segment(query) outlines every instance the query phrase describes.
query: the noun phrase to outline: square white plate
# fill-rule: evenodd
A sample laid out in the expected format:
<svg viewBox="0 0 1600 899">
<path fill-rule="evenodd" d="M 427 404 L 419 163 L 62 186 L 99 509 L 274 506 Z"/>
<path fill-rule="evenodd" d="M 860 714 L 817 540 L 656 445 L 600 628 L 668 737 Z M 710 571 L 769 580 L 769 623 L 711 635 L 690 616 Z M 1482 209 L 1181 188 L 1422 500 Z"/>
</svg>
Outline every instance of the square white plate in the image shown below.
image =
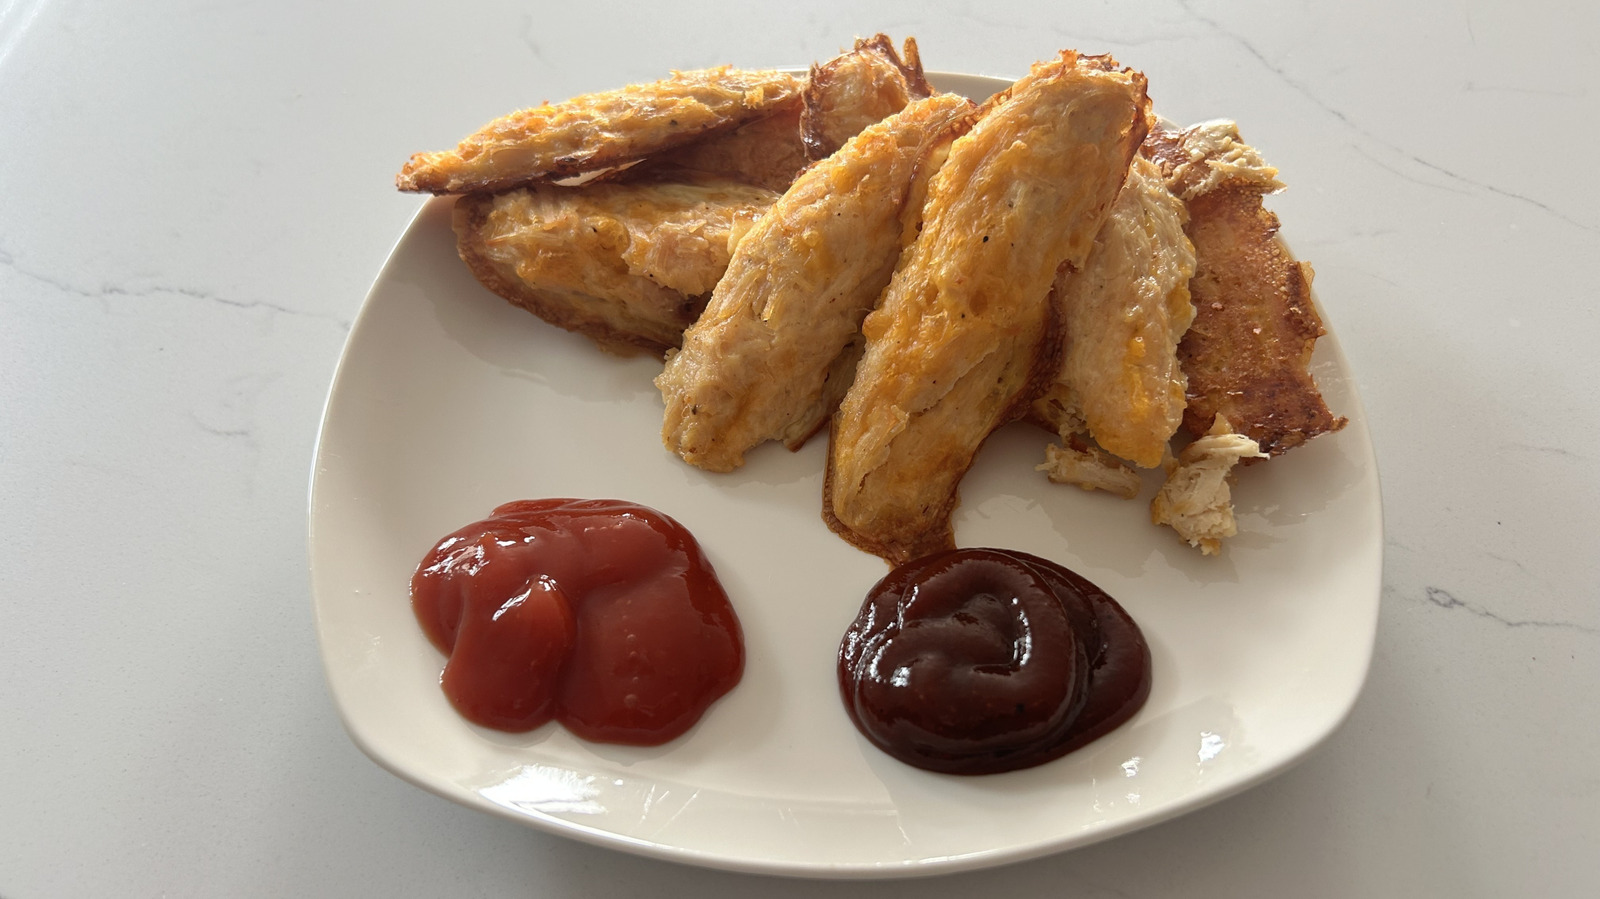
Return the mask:
<svg viewBox="0 0 1600 899">
<path fill-rule="evenodd" d="M 316 456 L 309 515 L 315 616 L 332 695 L 355 742 L 377 762 L 407 780 L 464 804 L 589 842 L 671 860 L 737 870 L 821 877 L 911 876 L 987 866 L 1077 847 L 1176 816 L 1256 784 L 1296 763 L 1341 723 L 1361 689 L 1372 649 L 1381 580 L 1381 506 L 1373 452 L 1346 362 L 1332 334 L 1319 343 L 1314 370 L 1330 405 L 1350 425 L 1272 462 L 1242 470 L 1235 493 L 1241 532 L 1218 557 L 1205 558 L 1147 519 L 1153 480 L 1136 502 L 1051 484 L 1037 471 L 1048 435 L 1016 424 L 992 437 L 964 482 L 955 523 L 959 545 L 1008 547 L 1047 556 L 1081 572 L 1120 600 L 1141 624 L 1154 652 L 1154 687 L 1146 707 L 1124 727 L 1070 756 L 1034 769 L 986 777 L 937 776 L 892 761 L 857 736 L 840 703 L 833 669 L 839 638 L 885 565 L 831 535 L 819 514 L 825 439 L 792 454 L 774 444 L 755 450 L 742 470 L 722 476 L 689 468 L 660 445 L 659 361 L 615 358 L 499 299 L 477 284 L 456 255 L 448 198 L 430 200 L 393 251 L 357 318 L 331 388 Z M 457 716 L 437 686 L 443 659 L 418 629 L 407 596 L 412 569 L 438 538 L 509 500 L 556 496 L 628 499 L 654 507 L 682 521 L 704 545 L 742 620 L 749 658 L 743 681 L 685 736 L 661 748 L 585 744 L 553 724 L 521 736 L 478 729 Z M 981 98 L 1007 85 L 999 79 L 934 74 L 935 84 Z"/>
</svg>

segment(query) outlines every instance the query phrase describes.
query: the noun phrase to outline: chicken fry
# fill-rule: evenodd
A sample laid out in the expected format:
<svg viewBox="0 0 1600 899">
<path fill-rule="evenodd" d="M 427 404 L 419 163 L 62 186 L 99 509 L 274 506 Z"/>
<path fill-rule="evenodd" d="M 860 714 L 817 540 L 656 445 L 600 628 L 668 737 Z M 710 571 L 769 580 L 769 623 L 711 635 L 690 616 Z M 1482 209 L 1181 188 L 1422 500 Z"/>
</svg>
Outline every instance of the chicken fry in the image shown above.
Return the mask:
<svg viewBox="0 0 1600 899">
<path fill-rule="evenodd" d="M 905 42 L 905 57 L 901 59 L 888 35 L 880 33 L 869 39 L 857 39 L 852 50 L 824 63 L 813 65 L 803 94 L 803 110 L 800 123 L 807 155 L 814 160 L 825 158 L 866 127 L 902 109 L 910 102 L 930 96 L 934 92 L 924 76 L 915 40 L 908 37 Z"/>
<path fill-rule="evenodd" d="M 1196 271 L 1190 287 L 1197 316 L 1178 349 L 1188 381 L 1184 429 L 1197 438 L 1208 434 L 1219 414 L 1271 455 L 1278 455 L 1322 433 L 1340 429 L 1346 421 L 1330 413 L 1308 369 L 1316 340 L 1325 330 L 1310 296 L 1312 267 L 1293 259 L 1277 238 L 1279 219 L 1262 205 L 1262 195 L 1283 186 L 1254 149 L 1243 143 L 1233 123 L 1218 121 L 1152 134 L 1143 151 L 1160 165 L 1174 194 L 1186 199 L 1189 216 L 1187 232 L 1195 247 Z"/>
<path fill-rule="evenodd" d="M 772 438 L 796 448 L 831 414 L 854 370 L 860 324 L 887 284 L 901 250 L 899 220 L 916 172 L 936 144 L 949 141 L 975 108 L 967 99 L 947 94 L 919 101 L 853 137 L 839 151 L 806 171 L 743 238 L 703 314 L 685 334 L 681 351 L 672 356 L 656 381 L 666 404 L 662 442 L 689 463 L 714 471 L 729 471 L 742 464 L 745 451 Z"/>
<path fill-rule="evenodd" d="M 1073 430 L 1085 429 L 1103 449 L 1145 468 L 1157 468 L 1168 453 L 1168 442 L 1183 419 L 1186 381 L 1177 354 L 1178 343 L 1195 317 L 1188 286 L 1195 269 L 1194 251 L 1182 228 L 1187 217 L 1182 203 L 1170 194 L 1156 164 L 1137 158 L 1082 270 L 1062 272 L 1055 290 L 1063 322 L 1062 362 L 1053 386 L 1033 404 L 1033 415 L 1051 424 L 1065 439 Z"/>
<path fill-rule="evenodd" d="M 661 81 L 576 97 L 559 104 L 537 106 L 496 119 L 449 151 L 414 154 L 395 179 L 400 190 L 444 194 L 502 190 L 542 180 L 555 180 L 623 165 L 656 152 L 681 146 L 712 132 L 730 129 L 767 115 L 799 96 L 800 80 L 787 72 L 743 70 L 725 67 L 676 73 Z"/>
<path fill-rule="evenodd" d="M 661 352 L 678 344 L 683 329 L 693 322 L 729 262 L 731 239 L 748 227 L 778 196 L 762 188 L 723 180 L 703 179 L 686 183 L 646 182 L 604 182 L 575 188 L 541 184 L 496 195 L 472 194 L 457 201 L 454 221 L 460 255 L 481 283 L 497 294 L 556 325 L 586 335 L 611 353 Z"/>
<path fill-rule="evenodd" d="M 902 109 L 909 102 L 933 94 L 922 71 L 914 39 L 906 40 L 906 57 L 903 61 L 888 37 L 880 33 L 871 39 L 857 40 L 853 49 L 811 69 L 802 94 L 775 108 L 774 112 L 728 131 L 714 133 L 682 147 L 652 156 L 648 164 L 666 171 L 678 169 L 731 178 L 780 191 L 786 190 L 809 161 L 825 158 L 862 129 Z"/>
<path fill-rule="evenodd" d="M 1058 59 L 1037 64 L 1008 91 L 991 98 L 973 129 L 952 144 L 947 161 L 930 182 L 920 233 L 906 249 L 879 306 L 863 323 L 867 347 L 853 383 L 834 419 L 823 514 L 844 539 L 895 564 L 953 545 L 950 522 L 959 483 L 982 443 L 996 427 L 1021 415 L 1055 370 L 1056 322 L 1049 289 L 1061 264 L 1082 267 L 1147 129 L 1148 103 L 1143 75 L 1120 69 L 1108 57 L 1083 57 L 1065 50 Z"/>
</svg>

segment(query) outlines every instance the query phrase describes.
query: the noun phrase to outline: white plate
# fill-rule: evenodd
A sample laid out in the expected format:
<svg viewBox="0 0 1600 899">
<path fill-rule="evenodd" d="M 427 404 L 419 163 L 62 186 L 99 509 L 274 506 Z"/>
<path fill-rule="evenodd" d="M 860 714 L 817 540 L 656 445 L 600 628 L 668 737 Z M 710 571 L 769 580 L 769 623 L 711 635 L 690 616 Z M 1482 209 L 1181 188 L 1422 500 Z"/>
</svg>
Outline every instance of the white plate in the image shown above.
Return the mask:
<svg viewBox="0 0 1600 899">
<path fill-rule="evenodd" d="M 1220 557 L 1205 558 L 1147 520 L 1148 495 L 1131 502 L 1051 484 L 1034 470 L 1047 443 L 1042 431 L 1016 424 L 994 435 L 963 484 L 955 531 L 961 546 L 1006 546 L 1046 556 L 1072 567 L 1117 596 L 1142 625 L 1154 652 L 1154 688 L 1145 708 L 1120 730 L 1054 763 L 1010 774 L 967 778 L 926 773 L 891 760 L 857 736 L 839 701 L 833 666 L 839 637 L 886 566 L 832 536 L 819 516 L 824 440 L 791 454 L 774 444 L 762 448 L 737 473 L 715 476 L 684 465 L 660 445 L 659 362 L 602 355 L 587 340 L 553 328 L 480 288 L 455 254 L 448 198 L 429 201 L 395 249 L 357 317 L 331 389 L 318 446 L 311 494 L 310 545 L 315 615 L 332 695 L 355 742 L 381 766 L 447 798 L 576 839 L 661 858 L 728 869 L 823 877 L 908 876 L 982 867 L 1081 846 L 1191 811 L 1284 771 L 1332 732 L 1351 709 L 1369 665 L 1380 589 L 1381 511 L 1373 452 L 1345 360 L 1331 334 L 1319 344 L 1314 370 L 1332 408 L 1350 418 L 1348 428 L 1242 474 L 1235 493 L 1241 531 Z M 408 577 L 435 540 L 508 500 L 551 496 L 622 498 L 656 507 L 683 522 L 705 546 L 741 618 L 749 651 L 745 679 L 687 735 L 661 748 L 632 748 L 583 743 L 555 725 L 511 736 L 470 726 L 451 709 L 437 685 L 443 658 L 424 638 L 409 608 Z M 981 97 L 1006 85 L 998 79 L 936 75 L 941 86 Z"/>
</svg>

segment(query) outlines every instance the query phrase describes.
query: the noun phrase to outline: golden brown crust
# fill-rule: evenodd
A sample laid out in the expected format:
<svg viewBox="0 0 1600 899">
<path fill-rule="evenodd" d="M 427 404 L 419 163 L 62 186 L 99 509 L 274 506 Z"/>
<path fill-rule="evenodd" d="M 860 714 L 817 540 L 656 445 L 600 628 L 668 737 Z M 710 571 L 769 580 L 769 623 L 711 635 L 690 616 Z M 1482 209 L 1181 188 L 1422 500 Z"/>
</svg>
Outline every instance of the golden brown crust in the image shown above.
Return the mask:
<svg viewBox="0 0 1600 899">
<path fill-rule="evenodd" d="M 656 381 L 665 402 L 663 444 L 694 466 L 725 472 L 742 464 L 745 451 L 771 438 L 796 447 L 820 427 L 842 396 L 859 354 L 859 326 L 888 282 L 900 252 L 900 217 L 920 161 L 938 144 L 953 139 L 975 108 L 967 99 L 947 94 L 920 101 L 863 131 L 832 156 L 810 167 L 742 239 L 706 310 L 684 335 L 683 349 L 671 358 Z"/>
<path fill-rule="evenodd" d="M 1064 51 L 985 104 L 982 119 L 951 146 L 947 160 L 930 181 L 921 231 L 906 249 L 881 303 L 862 326 L 868 344 L 854 382 L 834 419 L 823 516 L 843 538 L 895 564 L 954 544 L 949 519 L 957 500 L 957 485 L 990 432 L 1018 416 L 1055 373 L 1059 340 L 1051 285 L 1061 265 L 1081 266 L 1126 176 L 1129 162 L 1145 135 L 1148 106 L 1143 75 L 1118 68 L 1114 61 Z"/>
<path fill-rule="evenodd" d="M 1346 423 L 1330 413 L 1308 369 L 1316 341 L 1325 331 L 1310 297 L 1311 273 L 1309 265 L 1296 262 L 1276 239 L 1280 220 L 1262 207 L 1259 192 L 1224 188 L 1191 200 L 1189 234 L 1196 248 L 1197 270 L 1190 286 L 1197 314 L 1178 351 L 1188 378 L 1188 401 L 1183 428 L 1196 437 L 1207 434 L 1218 414 L 1230 421 L 1235 431 L 1251 438 L 1266 452 L 1275 456 Z"/>
<path fill-rule="evenodd" d="M 646 352 L 658 355 L 679 342 L 683 329 L 693 322 L 728 263 L 730 235 L 756 218 L 777 195 L 758 187 L 708 179 L 693 183 L 611 182 L 574 188 L 545 185 L 496 194 L 472 194 L 457 200 L 454 221 L 460 255 L 481 283 L 500 296 L 555 325 L 588 336 L 607 351 L 620 354 Z"/>
<path fill-rule="evenodd" d="M 750 120 L 765 116 L 797 97 L 801 82 L 792 74 L 776 71 L 743 70 L 726 67 L 675 73 L 662 81 L 576 97 L 565 102 L 526 109 L 494 120 L 450 151 L 414 154 L 395 179 L 400 190 L 450 194 L 501 190 L 541 180 L 555 180 L 626 164 L 656 152 L 684 145 L 711 132 L 735 128 Z"/>
<path fill-rule="evenodd" d="M 1263 207 L 1262 196 L 1283 187 L 1255 149 L 1243 143 L 1231 122 L 1207 122 L 1179 131 L 1157 131 L 1149 137 L 1142 152 L 1160 165 L 1173 192 L 1186 198 L 1190 221 L 1185 229 L 1195 247 L 1196 271 L 1189 287 L 1197 315 L 1178 350 L 1188 382 L 1183 429 L 1196 438 L 1209 434 L 1219 414 L 1270 455 L 1278 455 L 1320 434 L 1342 428 L 1346 420 L 1330 413 L 1309 370 L 1316 339 L 1326 333 L 1311 297 L 1311 267 L 1295 260 L 1277 238 L 1279 218 Z"/>
<path fill-rule="evenodd" d="M 869 39 L 856 39 L 853 49 L 825 63 L 813 65 L 804 90 L 800 125 L 805 151 L 812 161 L 825 158 L 866 127 L 902 109 L 911 101 L 931 96 L 933 92 L 924 75 L 914 38 L 906 38 L 904 59 L 896 51 L 888 35 L 880 33 Z"/>
</svg>

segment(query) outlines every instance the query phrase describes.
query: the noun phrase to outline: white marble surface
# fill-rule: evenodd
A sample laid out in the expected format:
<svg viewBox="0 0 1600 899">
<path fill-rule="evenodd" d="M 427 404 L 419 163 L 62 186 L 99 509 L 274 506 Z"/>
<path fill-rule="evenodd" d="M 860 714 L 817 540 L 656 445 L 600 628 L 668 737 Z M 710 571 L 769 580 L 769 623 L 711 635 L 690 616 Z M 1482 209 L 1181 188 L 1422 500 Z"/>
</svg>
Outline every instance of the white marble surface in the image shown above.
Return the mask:
<svg viewBox="0 0 1600 899">
<path fill-rule="evenodd" d="M 1062 895 L 1113 896 L 1584 895 L 1600 880 L 1600 711 L 1600 539 L 1600 404 L 1595 398 L 1600 191 L 1586 161 L 1600 138 L 1600 9 L 1590 2 L 1212 3 L 811 3 L 754 12 L 737 3 L 391 3 L 119 3 L 112 0 L 0 0 L 0 747 L 0 894 L 10 899 L 63 896 L 802 895 Z M 1273 202 L 1297 251 L 1317 266 L 1319 295 L 1362 384 L 1383 477 L 1388 538 L 1383 607 L 1369 683 L 1349 722 L 1303 765 L 1249 793 L 1146 831 L 1041 861 L 929 881 L 823 885 L 696 870 L 591 848 L 452 805 L 380 771 L 346 739 L 323 684 L 306 591 L 305 485 L 322 402 L 345 332 L 385 254 L 421 203 L 390 188 L 398 163 L 517 106 L 712 63 L 803 65 L 875 30 L 918 36 L 929 68 L 1009 75 L 1064 46 L 1111 53 L 1148 73 L 1159 109 L 1174 120 L 1234 116 L 1292 186 Z"/>
</svg>

